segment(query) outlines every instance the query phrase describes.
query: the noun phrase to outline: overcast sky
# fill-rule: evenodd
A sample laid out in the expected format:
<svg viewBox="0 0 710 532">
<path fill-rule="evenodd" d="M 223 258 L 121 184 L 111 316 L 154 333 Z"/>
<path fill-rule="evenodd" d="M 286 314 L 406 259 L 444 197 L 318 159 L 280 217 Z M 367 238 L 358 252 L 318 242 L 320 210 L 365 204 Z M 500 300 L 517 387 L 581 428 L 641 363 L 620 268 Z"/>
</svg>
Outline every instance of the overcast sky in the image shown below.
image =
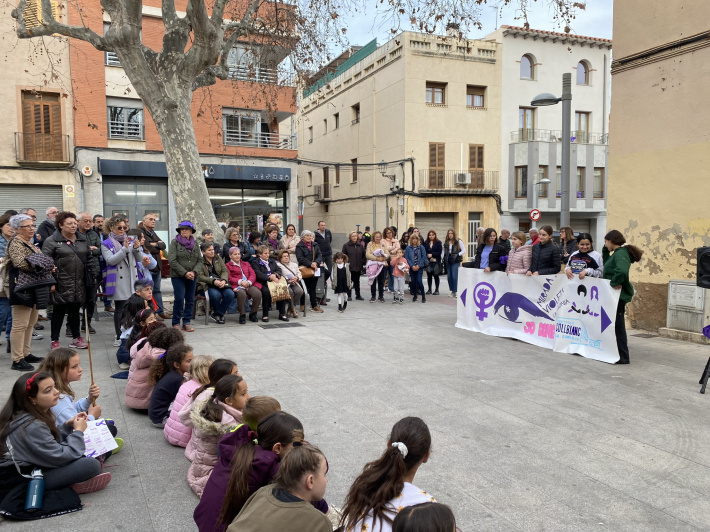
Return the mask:
<svg viewBox="0 0 710 532">
<path fill-rule="evenodd" d="M 579 11 L 576 20 L 572 21 L 571 30 L 574 34 L 604 38 L 612 38 L 612 8 L 613 0 L 586 0 L 587 10 Z M 347 33 L 350 45 L 363 45 L 375 38 L 378 38 L 378 46 L 391 39 L 390 24 L 373 22 L 375 11 L 369 7 L 365 13 L 352 13 L 346 20 Z M 510 6 L 496 10 L 495 6 L 502 4 L 502 1 L 489 0 L 487 5 L 483 5 L 481 19 L 484 29 L 474 31 L 467 36 L 471 38 L 481 38 L 503 25 L 523 26 L 523 20 L 515 20 L 520 15 Z M 530 1 L 531 6 L 528 16 L 531 28 L 543 30 L 562 32 L 563 28 L 556 26 L 552 19 L 552 15 L 547 6 L 545 0 Z M 342 46 L 335 46 L 332 52 L 338 54 L 341 50 Z"/>
</svg>

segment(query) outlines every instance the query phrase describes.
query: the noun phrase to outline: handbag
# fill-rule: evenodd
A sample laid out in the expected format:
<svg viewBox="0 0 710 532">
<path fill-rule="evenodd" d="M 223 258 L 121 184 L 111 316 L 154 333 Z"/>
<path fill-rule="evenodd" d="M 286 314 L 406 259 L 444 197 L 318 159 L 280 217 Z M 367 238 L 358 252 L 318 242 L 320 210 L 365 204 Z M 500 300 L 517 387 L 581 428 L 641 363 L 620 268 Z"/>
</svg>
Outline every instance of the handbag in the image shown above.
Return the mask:
<svg viewBox="0 0 710 532">
<path fill-rule="evenodd" d="M 279 282 L 268 281 L 267 285 L 271 296 L 272 302 L 277 302 L 281 301 L 290 300 L 291 297 L 285 277 L 280 277 Z"/>
<path fill-rule="evenodd" d="M 299 270 L 301 273 L 303 279 L 311 278 L 315 275 L 315 271 L 313 268 L 304 266 L 299 266 Z M 314 248 L 312 249 L 313 255 L 313 261 L 311 262 L 315 262 L 315 250 Z"/>
<path fill-rule="evenodd" d="M 429 262 L 427 265 L 427 273 L 438 276 L 439 275 L 441 275 L 441 264 L 437 261 L 435 262 Z"/>
</svg>

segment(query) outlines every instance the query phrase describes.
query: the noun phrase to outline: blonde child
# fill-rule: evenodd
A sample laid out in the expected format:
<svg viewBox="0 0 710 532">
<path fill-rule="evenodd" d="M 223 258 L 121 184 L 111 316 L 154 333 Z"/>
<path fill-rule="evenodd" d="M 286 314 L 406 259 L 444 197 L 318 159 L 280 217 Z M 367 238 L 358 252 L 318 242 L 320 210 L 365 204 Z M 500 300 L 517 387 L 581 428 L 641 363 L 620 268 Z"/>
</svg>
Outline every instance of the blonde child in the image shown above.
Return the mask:
<svg viewBox="0 0 710 532">
<path fill-rule="evenodd" d="M 191 346 L 181 343 L 172 346 L 152 364 L 147 381 L 154 387 L 150 400 L 148 411 L 149 417 L 156 428 L 163 428 L 170 412 L 170 406 L 174 400 L 184 380 L 184 376 L 188 373 L 193 357 L 193 350 Z"/>
<path fill-rule="evenodd" d="M 338 311 L 342 313 L 347 307 L 347 296 L 350 292 L 352 288 L 351 274 L 349 268 L 346 267 L 349 258 L 341 252 L 337 252 L 333 258 L 335 265 L 332 274 L 332 285 L 334 292 L 338 297 Z"/>
<path fill-rule="evenodd" d="M 209 383 L 208 371 L 210 366 L 215 360 L 213 356 L 209 355 L 197 355 L 191 362 L 188 374 L 188 380 L 182 384 L 172 404 L 169 415 L 164 428 L 164 434 L 167 441 L 174 446 L 186 447 L 190 440 L 192 429 L 182 424 L 179 419 L 178 415 L 183 406 L 190 401 L 193 393 L 200 387 Z"/>
<path fill-rule="evenodd" d="M 401 249 L 397 249 L 394 254 L 394 258 L 391 258 L 390 264 L 393 268 L 392 272 L 394 296 L 393 303 L 398 303 L 402 304 L 404 302 L 403 295 L 405 278 L 409 271 L 409 266 L 407 261 L 404 257 L 404 251 Z"/>
<path fill-rule="evenodd" d="M 86 413 L 89 420 L 94 420 L 101 417 L 102 411 L 99 405 L 93 404 L 100 396 L 100 388 L 94 384 L 89 387 L 89 392 L 87 396 L 77 401 L 70 383 L 80 381 L 83 371 L 80 365 L 80 355 L 74 350 L 67 348 L 58 348 L 49 352 L 39 369 L 40 372 L 45 372 L 52 376 L 59 394 L 59 398 L 56 405 L 50 408 L 55 417 L 57 427 L 61 428 L 79 413 Z M 113 451 L 113 455 L 122 448 L 124 443 L 123 439 L 116 437 L 117 429 L 111 420 L 106 424 L 119 447 Z"/>
<path fill-rule="evenodd" d="M 208 397 L 195 404 L 190 416 L 193 428 L 192 438 L 195 446 L 195 455 L 187 475 L 188 483 L 195 493 L 201 498 L 206 484 L 218 459 L 217 450 L 221 437 L 242 422 L 242 411 L 249 397 L 247 385 L 243 378 L 237 375 L 226 375 L 215 385 L 214 392 Z"/>
</svg>

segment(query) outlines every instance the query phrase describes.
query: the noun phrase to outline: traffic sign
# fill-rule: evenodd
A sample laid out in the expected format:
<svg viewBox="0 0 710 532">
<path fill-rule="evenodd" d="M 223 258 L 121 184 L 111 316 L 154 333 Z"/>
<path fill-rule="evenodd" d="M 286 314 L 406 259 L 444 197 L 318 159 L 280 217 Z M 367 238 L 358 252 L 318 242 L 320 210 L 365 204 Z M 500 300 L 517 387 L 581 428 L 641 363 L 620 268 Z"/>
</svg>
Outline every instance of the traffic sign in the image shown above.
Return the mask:
<svg viewBox="0 0 710 532">
<path fill-rule="evenodd" d="M 529 217 L 531 220 L 535 222 L 540 220 L 541 216 L 541 212 L 537 209 L 532 209 L 530 212 Z"/>
</svg>

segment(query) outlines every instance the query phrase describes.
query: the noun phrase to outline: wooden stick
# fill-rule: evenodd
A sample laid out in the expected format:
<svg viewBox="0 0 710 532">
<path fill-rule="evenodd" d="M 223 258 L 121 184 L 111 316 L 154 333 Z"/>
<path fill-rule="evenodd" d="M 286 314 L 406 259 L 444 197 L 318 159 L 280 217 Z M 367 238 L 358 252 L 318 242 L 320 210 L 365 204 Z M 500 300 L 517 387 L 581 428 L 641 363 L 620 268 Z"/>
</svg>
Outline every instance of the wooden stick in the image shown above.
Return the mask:
<svg viewBox="0 0 710 532">
<path fill-rule="evenodd" d="M 86 341 L 88 348 L 88 355 L 90 367 L 90 371 L 91 383 L 92 387 L 94 384 L 94 380 L 92 359 L 90 343 L 90 339 L 89 324 L 88 315 L 86 307 L 84 308 L 85 326 Z M 92 406 L 96 406 L 95 398 L 92 398 Z"/>
</svg>

